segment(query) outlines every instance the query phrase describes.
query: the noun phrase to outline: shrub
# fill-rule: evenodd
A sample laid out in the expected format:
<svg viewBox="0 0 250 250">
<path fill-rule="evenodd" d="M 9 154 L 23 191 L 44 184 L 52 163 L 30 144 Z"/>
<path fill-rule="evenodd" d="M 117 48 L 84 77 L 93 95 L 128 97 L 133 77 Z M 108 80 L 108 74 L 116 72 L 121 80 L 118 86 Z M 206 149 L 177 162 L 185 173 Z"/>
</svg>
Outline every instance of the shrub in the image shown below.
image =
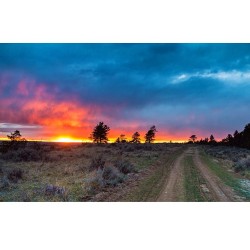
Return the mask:
<svg viewBox="0 0 250 250">
<path fill-rule="evenodd" d="M 9 187 L 10 185 L 10 183 L 7 176 L 4 176 L 2 180 L 1 181 L 1 188 L 5 189 Z"/>
<path fill-rule="evenodd" d="M 120 183 L 123 182 L 123 176 L 119 171 L 118 169 L 112 166 L 106 166 L 105 168 L 104 166 L 102 173 L 102 177 L 104 181 L 104 185 L 107 186 L 115 186 Z"/>
<path fill-rule="evenodd" d="M 89 166 L 88 165 L 88 170 L 91 171 L 101 169 L 103 169 L 105 164 L 105 161 L 102 155 L 98 155 L 98 156 L 91 159 L 91 162 Z"/>
<path fill-rule="evenodd" d="M 250 169 L 250 157 L 248 157 L 246 158 L 241 159 L 236 163 L 234 164 L 234 168 L 235 172 L 238 172 L 243 171 L 249 169 Z"/>
<path fill-rule="evenodd" d="M 116 168 L 112 166 L 106 166 L 102 169 L 99 168 L 96 172 L 95 170 L 94 174 L 89 178 L 88 178 L 85 180 L 86 184 L 86 189 L 89 194 L 93 195 L 97 193 L 103 188 L 109 186 L 117 186 L 118 184 L 123 182 L 124 178 L 123 174 L 119 172 L 120 171 Z"/>
<path fill-rule="evenodd" d="M 126 174 L 130 173 L 135 172 L 135 168 L 133 164 L 132 164 L 127 160 L 117 160 L 114 164 L 114 165 L 121 173 Z"/>
<path fill-rule="evenodd" d="M 18 180 L 23 178 L 23 171 L 20 169 L 15 169 L 11 170 L 7 175 L 7 178 L 11 181 L 15 183 L 17 183 Z"/>
<path fill-rule="evenodd" d="M 65 188 L 63 187 L 56 186 L 49 184 L 45 187 L 45 194 L 48 195 L 64 195 L 66 192 Z"/>
<path fill-rule="evenodd" d="M 19 149 L 15 151 L 11 150 L 1 156 L 5 160 L 10 160 L 15 162 L 26 161 L 35 161 L 42 160 L 43 156 L 44 155 L 40 152 L 34 149 L 30 148 L 22 148 L 24 149 Z"/>
<path fill-rule="evenodd" d="M 4 170 L 4 165 L 2 161 L 0 159 L 0 174 L 3 174 Z"/>
<path fill-rule="evenodd" d="M 86 189 L 89 194 L 93 195 L 100 191 L 105 185 L 104 182 L 102 175 L 102 170 L 98 169 L 94 174 L 94 175 L 89 178 L 86 179 Z"/>
<path fill-rule="evenodd" d="M 129 145 L 125 145 L 124 150 L 126 152 L 134 152 L 135 151 L 135 147 L 134 144 L 127 144 Z"/>
</svg>

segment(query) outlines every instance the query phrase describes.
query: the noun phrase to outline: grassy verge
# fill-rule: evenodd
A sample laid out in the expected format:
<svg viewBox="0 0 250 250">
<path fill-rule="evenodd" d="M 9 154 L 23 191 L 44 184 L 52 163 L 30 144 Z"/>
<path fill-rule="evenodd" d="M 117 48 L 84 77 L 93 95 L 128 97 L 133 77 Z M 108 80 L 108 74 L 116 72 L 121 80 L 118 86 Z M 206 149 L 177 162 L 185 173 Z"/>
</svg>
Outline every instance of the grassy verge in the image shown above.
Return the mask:
<svg viewBox="0 0 250 250">
<path fill-rule="evenodd" d="M 203 193 L 200 185 L 205 183 L 203 179 L 200 175 L 197 169 L 194 164 L 192 156 L 186 156 L 183 161 L 184 163 L 184 181 L 185 197 L 185 201 L 209 201 L 209 200 Z"/>
<path fill-rule="evenodd" d="M 224 183 L 232 188 L 239 196 L 243 197 L 247 200 L 250 201 L 250 190 L 249 190 L 245 188 L 241 184 L 241 179 L 239 179 L 229 172 L 218 163 L 212 160 L 209 156 L 204 153 L 201 156 L 203 161 L 204 161 L 207 165 Z"/>
<path fill-rule="evenodd" d="M 138 187 L 128 195 L 125 199 L 125 201 L 155 201 L 159 195 L 164 185 L 166 178 L 169 174 L 171 165 L 174 161 L 183 151 L 183 149 L 180 149 L 175 152 L 174 152 L 170 155 L 164 155 L 160 158 L 159 162 L 160 162 L 159 166 L 157 166 L 156 170 L 147 178 L 140 182 Z"/>
</svg>

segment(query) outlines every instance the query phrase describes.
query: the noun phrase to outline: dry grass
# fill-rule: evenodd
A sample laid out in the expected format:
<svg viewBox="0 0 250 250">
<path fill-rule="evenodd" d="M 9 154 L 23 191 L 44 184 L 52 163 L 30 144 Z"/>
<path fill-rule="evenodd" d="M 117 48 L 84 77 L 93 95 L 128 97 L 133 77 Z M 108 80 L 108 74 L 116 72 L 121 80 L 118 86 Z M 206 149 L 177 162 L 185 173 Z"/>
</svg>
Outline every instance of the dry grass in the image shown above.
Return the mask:
<svg viewBox="0 0 250 250">
<path fill-rule="evenodd" d="M 141 172 L 147 169 L 155 163 L 161 154 L 168 154 L 175 148 L 180 147 L 177 145 L 162 144 L 146 145 L 117 145 L 109 144 L 105 145 L 53 143 L 43 144 L 37 153 L 44 156 L 38 161 L 20 161 L 16 162 L 11 159 L 5 159 L 0 153 L 0 201 L 81 201 L 84 197 L 88 195 L 87 190 L 87 184 L 86 180 L 94 173 L 89 172 L 89 167 L 94 157 L 102 155 L 105 161 L 105 166 L 114 166 L 117 161 L 127 161 L 134 166 L 135 170 Z M 3 187 L 4 182 L 9 171 L 14 169 L 20 169 L 23 171 L 22 178 L 15 183 L 10 182 L 10 186 Z M 64 195 L 48 195 L 45 191 L 49 184 L 60 189 L 65 190 Z"/>
</svg>

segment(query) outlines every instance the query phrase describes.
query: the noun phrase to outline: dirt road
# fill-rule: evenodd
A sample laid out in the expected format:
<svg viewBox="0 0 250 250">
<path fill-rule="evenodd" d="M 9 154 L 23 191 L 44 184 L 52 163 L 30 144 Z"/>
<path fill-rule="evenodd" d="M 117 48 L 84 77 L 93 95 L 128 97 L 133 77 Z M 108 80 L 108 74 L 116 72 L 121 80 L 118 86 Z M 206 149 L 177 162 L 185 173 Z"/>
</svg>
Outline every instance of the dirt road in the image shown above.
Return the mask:
<svg viewBox="0 0 250 250">
<path fill-rule="evenodd" d="M 185 201 L 185 193 L 186 191 L 184 185 L 184 168 L 186 157 L 192 157 L 192 160 L 197 171 L 205 183 L 201 185 L 199 185 L 198 189 L 203 197 L 209 197 L 209 200 L 226 202 L 227 201 L 240 201 L 241 199 L 234 192 L 230 187 L 225 185 L 208 167 L 205 162 L 203 162 L 198 148 L 191 146 L 181 154 L 173 163 L 171 167 L 171 171 L 159 196 L 157 201 Z"/>
<path fill-rule="evenodd" d="M 230 187 L 225 185 L 218 177 L 209 170 L 205 163 L 201 160 L 198 149 L 197 148 L 195 149 L 194 160 L 195 164 L 198 168 L 205 180 L 208 188 L 212 195 L 215 201 L 224 201 L 222 202 L 230 201 L 234 201 L 239 200 Z"/>
<path fill-rule="evenodd" d="M 184 151 L 173 163 L 171 167 L 171 171 L 169 176 L 160 195 L 157 200 L 158 201 L 178 201 L 178 197 L 182 195 L 179 194 L 182 194 L 182 188 L 181 188 L 183 180 L 183 165 L 181 164 L 185 154 L 188 151 Z"/>
</svg>

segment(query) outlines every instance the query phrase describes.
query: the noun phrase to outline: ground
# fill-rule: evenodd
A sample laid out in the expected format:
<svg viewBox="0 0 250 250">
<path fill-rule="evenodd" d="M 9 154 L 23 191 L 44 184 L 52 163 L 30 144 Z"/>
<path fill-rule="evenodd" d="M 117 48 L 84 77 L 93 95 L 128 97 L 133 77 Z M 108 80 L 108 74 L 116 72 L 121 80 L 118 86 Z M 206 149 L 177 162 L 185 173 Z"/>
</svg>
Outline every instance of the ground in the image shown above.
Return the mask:
<svg viewBox="0 0 250 250">
<path fill-rule="evenodd" d="M 248 170 L 236 174 L 233 167 L 234 161 L 228 155 L 228 149 L 205 147 L 197 145 L 177 144 L 107 144 L 103 145 L 87 144 L 52 143 L 34 144 L 30 143 L 26 148 L 0 154 L 0 201 L 246 201 L 250 200 L 250 184 Z M 245 149 L 242 157 L 248 157 L 249 151 Z M 243 153 L 238 149 L 234 149 L 238 152 Z"/>
</svg>

